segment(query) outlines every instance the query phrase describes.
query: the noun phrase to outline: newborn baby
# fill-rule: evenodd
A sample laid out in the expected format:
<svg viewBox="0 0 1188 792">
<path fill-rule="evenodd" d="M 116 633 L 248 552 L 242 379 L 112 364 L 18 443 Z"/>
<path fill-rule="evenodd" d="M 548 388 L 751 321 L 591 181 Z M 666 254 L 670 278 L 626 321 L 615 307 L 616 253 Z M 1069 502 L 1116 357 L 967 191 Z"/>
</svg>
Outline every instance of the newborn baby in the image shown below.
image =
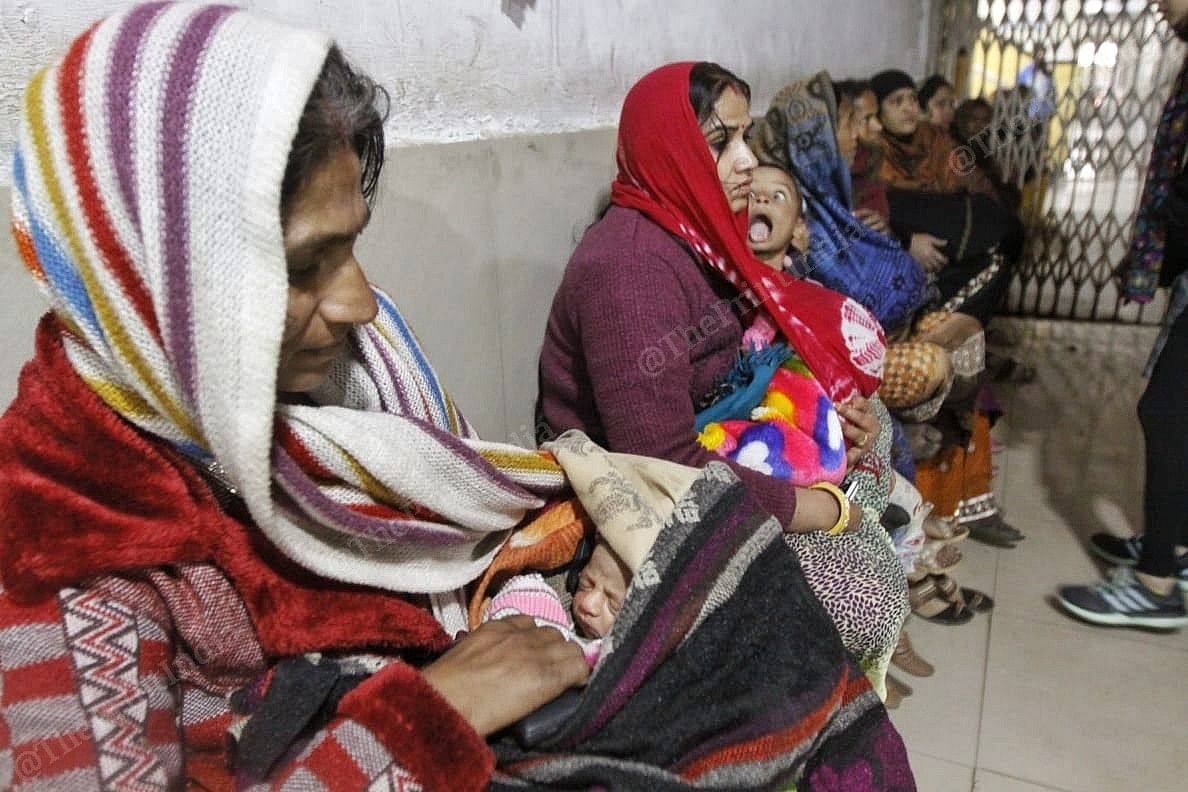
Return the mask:
<svg viewBox="0 0 1188 792">
<path fill-rule="evenodd" d="M 518 615 L 532 616 L 538 625 L 553 627 L 582 647 L 588 664 L 592 669 L 601 653 L 602 642 L 610 633 L 629 586 L 631 573 L 623 562 L 600 536 L 595 541 L 591 555 L 576 575 L 576 588 L 573 593 L 572 616 L 566 611 L 558 595 L 539 573 L 521 574 L 508 579 L 491 600 L 484 621 Z"/>
</svg>

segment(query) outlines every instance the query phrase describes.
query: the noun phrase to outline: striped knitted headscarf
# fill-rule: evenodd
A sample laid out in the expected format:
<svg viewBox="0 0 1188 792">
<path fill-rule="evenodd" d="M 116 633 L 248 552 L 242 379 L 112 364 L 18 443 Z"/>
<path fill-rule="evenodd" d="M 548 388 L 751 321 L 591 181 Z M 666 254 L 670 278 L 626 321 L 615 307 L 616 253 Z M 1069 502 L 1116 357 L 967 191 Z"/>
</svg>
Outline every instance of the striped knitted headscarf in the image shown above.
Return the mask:
<svg viewBox="0 0 1188 792">
<path fill-rule="evenodd" d="M 405 592 L 448 592 L 478 577 L 511 528 L 565 482 L 553 459 L 509 445 L 481 443 L 452 404 L 391 300 L 378 292 L 379 317 L 350 335 L 351 356 L 337 365 L 327 383 L 312 395 L 318 406 L 277 405 L 276 382 L 288 291 L 280 212 L 282 179 L 299 118 L 332 42 L 324 36 L 278 24 L 232 7 L 156 3 L 141 5 L 99 22 L 75 41 L 61 61 L 37 74 L 27 88 L 14 160 L 13 229 L 18 248 L 63 326 L 66 351 L 79 376 L 119 415 L 201 463 L 218 462 L 266 536 L 299 564 L 327 577 Z"/>
</svg>

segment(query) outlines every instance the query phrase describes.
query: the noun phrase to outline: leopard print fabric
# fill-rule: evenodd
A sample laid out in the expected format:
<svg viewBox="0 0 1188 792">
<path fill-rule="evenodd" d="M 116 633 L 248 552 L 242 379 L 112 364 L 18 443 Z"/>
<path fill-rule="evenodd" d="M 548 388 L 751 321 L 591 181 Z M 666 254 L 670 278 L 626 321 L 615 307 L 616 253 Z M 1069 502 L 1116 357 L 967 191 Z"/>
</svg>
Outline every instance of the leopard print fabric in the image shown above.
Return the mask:
<svg viewBox="0 0 1188 792">
<path fill-rule="evenodd" d="M 889 460 L 892 438 L 891 419 L 885 406 L 876 396 L 870 400 L 882 427 L 873 447 L 846 478 L 843 490 L 853 481 L 858 483 L 852 500 L 861 505 L 863 511 L 861 527 L 857 532 L 833 536 L 820 532 L 785 534 L 787 543 L 797 555 L 808 583 L 835 624 L 847 649 L 860 663 L 880 696 L 885 696 L 885 675 L 901 629 L 909 612 L 906 579 L 889 536 L 880 523 L 893 483 L 893 470 Z"/>
</svg>

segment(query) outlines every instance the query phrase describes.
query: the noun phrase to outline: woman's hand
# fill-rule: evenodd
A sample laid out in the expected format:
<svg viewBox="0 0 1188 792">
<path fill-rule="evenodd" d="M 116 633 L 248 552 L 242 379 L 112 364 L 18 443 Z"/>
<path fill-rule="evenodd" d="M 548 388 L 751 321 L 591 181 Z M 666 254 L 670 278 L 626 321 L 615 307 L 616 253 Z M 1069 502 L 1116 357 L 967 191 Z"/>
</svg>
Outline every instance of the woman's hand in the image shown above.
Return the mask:
<svg viewBox="0 0 1188 792">
<path fill-rule="evenodd" d="M 886 234 L 890 233 L 890 229 L 888 218 L 873 209 L 864 209 L 860 208 L 853 211 L 854 216 L 863 224 L 875 231 Z"/>
<path fill-rule="evenodd" d="M 947 245 L 947 240 L 925 233 L 916 233 L 911 236 L 910 248 L 909 252 L 928 273 L 935 273 L 948 263 L 948 257 L 940 250 Z"/>
<path fill-rule="evenodd" d="M 857 463 L 873 446 L 881 429 L 879 421 L 867 399 L 857 396 L 849 402 L 835 405 L 841 420 L 843 434 L 849 446 L 847 450 L 847 471 L 852 470 Z"/>
<path fill-rule="evenodd" d="M 555 698 L 568 688 L 585 684 L 590 672 L 579 646 L 567 640 L 555 629 L 537 626 L 529 616 L 516 616 L 485 623 L 457 643 L 441 657 L 422 670 L 422 676 L 484 737 L 515 722 Z"/>
</svg>

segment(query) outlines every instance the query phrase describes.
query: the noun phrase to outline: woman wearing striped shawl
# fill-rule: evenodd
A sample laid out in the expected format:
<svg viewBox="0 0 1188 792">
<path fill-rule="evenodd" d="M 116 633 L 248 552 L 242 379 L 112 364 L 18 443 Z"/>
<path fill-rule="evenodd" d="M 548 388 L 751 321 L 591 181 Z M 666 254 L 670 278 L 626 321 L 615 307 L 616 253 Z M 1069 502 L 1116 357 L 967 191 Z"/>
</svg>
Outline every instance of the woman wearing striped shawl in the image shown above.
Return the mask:
<svg viewBox="0 0 1188 792">
<path fill-rule="evenodd" d="M 37 74 L 27 88 L 14 160 L 13 229 L 19 250 L 50 304 L 15 402 L 0 423 L 0 501 L 3 514 L 0 662 L 4 693 L 0 788 L 76 788 L 228 788 L 225 733 L 236 735 L 235 780 L 299 788 L 361 788 L 381 778 L 400 788 L 476 789 L 486 785 L 495 763 L 484 737 L 587 678 L 579 649 L 526 619 L 489 625 L 454 643 L 466 623 L 463 587 L 487 566 L 510 529 L 565 485 L 559 466 L 535 452 L 479 441 L 441 386 L 389 297 L 369 286 L 353 253 L 382 166 L 384 94 L 322 35 L 283 26 L 230 7 L 154 3 L 103 20 L 77 39 L 61 61 Z M 239 721 L 246 712 L 270 712 L 265 690 L 306 684 L 297 700 L 328 712 L 288 722 L 304 730 L 299 752 L 270 767 L 288 741 Z M 365 651 L 378 657 L 342 665 L 293 658 Z M 309 680 L 328 677 L 340 687 L 312 692 Z"/>
</svg>

